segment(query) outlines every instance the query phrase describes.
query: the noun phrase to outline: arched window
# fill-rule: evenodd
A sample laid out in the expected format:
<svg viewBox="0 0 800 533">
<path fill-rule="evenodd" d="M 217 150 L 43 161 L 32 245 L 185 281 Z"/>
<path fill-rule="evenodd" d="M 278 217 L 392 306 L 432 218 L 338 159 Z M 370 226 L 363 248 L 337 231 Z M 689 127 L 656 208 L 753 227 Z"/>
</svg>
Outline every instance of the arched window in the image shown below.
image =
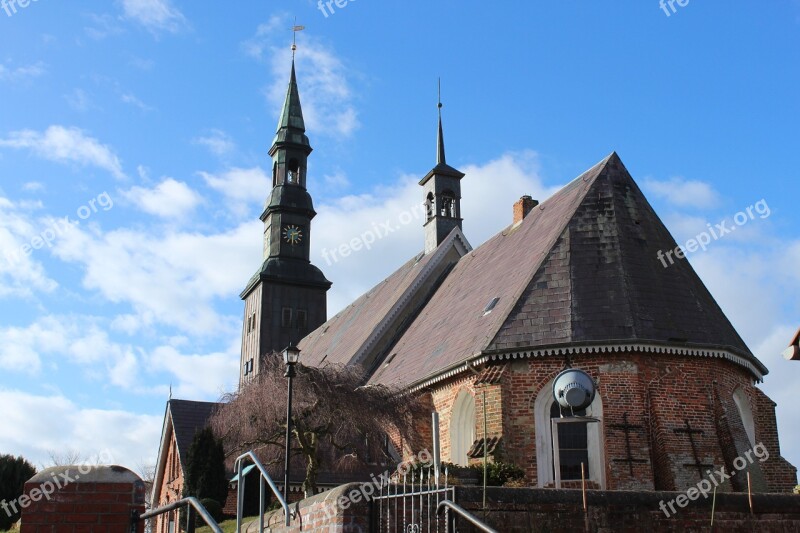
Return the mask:
<svg viewBox="0 0 800 533">
<path fill-rule="evenodd" d="M 581 464 L 583 464 L 587 472 L 589 471 L 588 434 L 588 422 L 576 422 L 567 424 L 557 424 L 558 436 L 560 476 L 560 480 L 581 480 Z M 550 418 L 561 418 L 562 413 L 558 403 L 553 400 L 550 411 Z M 578 416 L 586 416 L 586 409 L 573 413 Z M 555 460 L 553 460 L 553 468 L 555 468 Z"/>
<path fill-rule="evenodd" d="M 596 482 L 601 489 L 605 488 L 605 471 L 604 448 L 602 438 L 602 422 L 559 424 L 559 455 L 561 480 L 580 479 L 580 465 L 582 461 L 589 464 L 586 470 L 587 479 Z M 537 483 L 540 488 L 554 483 L 554 454 L 551 427 L 551 418 L 560 416 L 557 403 L 555 403 L 552 391 L 552 380 L 539 391 L 534 403 L 534 413 L 537 469 Z M 588 409 L 576 414 L 587 415 L 602 420 L 603 412 L 601 395 L 597 393 L 594 400 Z"/>
<path fill-rule="evenodd" d="M 273 189 L 277 184 L 277 163 L 274 163 L 273 166 Z"/>
<path fill-rule="evenodd" d="M 425 204 L 426 216 L 426 221 L 432 219 L 434 216 L 434 209 L 435 211 L 434 202 L 434 197 L 433 193 L 429 193 L 426 198 Z"/>
<path fill-rule="evenodd" d="M 458 395 L 455 401 L 451 412 L 450 431 L 450 443 L 451 447 L 450 460 L 452 463 L 464 466 L 468 466 L 468 459 L 467 454 L 475 439 L 475 402 L 473 396 L 465 390 L 461 390 Z"/>
<path fill-rule="evenodd" d="M 299 162 L 295 159 L 291 159 L 288 164 L 288 174 L 287 179 L 289 183 L 294 184 L 299 184 Z"/>
<path fill-rule="evenodd" d="M 751 446 L 755 446 L 756 442 L 755 437 L 755 429 L 754 420 L 750 403 L 745 391 L 741 388 L 737 388 L 733 395 L 733 400 L 737 407 L 746 433 L 750 442 Z"/>
</svg>

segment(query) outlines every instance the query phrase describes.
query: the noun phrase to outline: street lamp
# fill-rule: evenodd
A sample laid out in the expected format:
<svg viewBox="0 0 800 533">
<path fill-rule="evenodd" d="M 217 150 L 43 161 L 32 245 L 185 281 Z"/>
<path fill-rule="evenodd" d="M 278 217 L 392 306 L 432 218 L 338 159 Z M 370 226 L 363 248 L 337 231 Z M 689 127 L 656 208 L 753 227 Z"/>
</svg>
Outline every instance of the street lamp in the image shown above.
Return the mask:
<svg viewBox="0 0 800 533">
<path fill-rule="evenodd" d="M 292 427 L 291 423 L 292 403 L 292 381 L 296 374 L 294 366 L 298 363 L 300 353 L 300 349 L 290 344 L 283 352 L 283 357 L 286 368 L 285 375 L 288 379 L 288 390 L 287 411 L 286 428 L 285 453 L 284 499 L 288 505 L 289 498 L 290 453 L 291 441 L 291 433 Z"/>
</svg>

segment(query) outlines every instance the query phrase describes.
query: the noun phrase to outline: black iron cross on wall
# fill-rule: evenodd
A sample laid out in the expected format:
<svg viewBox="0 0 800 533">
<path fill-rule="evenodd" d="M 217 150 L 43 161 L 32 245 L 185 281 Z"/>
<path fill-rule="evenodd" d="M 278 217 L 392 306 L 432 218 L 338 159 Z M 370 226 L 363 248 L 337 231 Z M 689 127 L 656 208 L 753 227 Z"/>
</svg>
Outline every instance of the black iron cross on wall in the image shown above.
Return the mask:
<svg viewBox="0 0 800 533">
<path fill-rule="evenodd" d="M 677 434 L 684 433 L 688 435 L 695 460 L 695 464 L 684 464 L 685 467 L 694 467 L 698 469 L 699 477 L 702 479 L 704 475 L 703 470 L 706 468 L 712 468 L 713 465 L 701 463 L 696 441 L 695 443 L 694 435 L 701 435 L 705 432 L 703 430 L 693 429 L 690 425 L 689 420 L 684 418 L 685 428 L 676 428 L 672 430 Z"/>
<path fill-rule="evenodd" d="M 623 412 L 623 424 L 612 424 L 608 427 L 623 431 L 625 436 L 626 450 L 626 457 L 622 459 L 613 459 L 614 462 L 621 462 L 628 463 L 630 474 L 632 477 L 634 474 L 633 467 L 634 463 L 643 464 L 647 463 L 647 460 L 641 459 L 635 459 L 632 455 L 630 437 L 631 430 L 642 430 L 642 425 L 637 425 L 629 424 L 628 419 L 628 412 Z"/>
</svg>

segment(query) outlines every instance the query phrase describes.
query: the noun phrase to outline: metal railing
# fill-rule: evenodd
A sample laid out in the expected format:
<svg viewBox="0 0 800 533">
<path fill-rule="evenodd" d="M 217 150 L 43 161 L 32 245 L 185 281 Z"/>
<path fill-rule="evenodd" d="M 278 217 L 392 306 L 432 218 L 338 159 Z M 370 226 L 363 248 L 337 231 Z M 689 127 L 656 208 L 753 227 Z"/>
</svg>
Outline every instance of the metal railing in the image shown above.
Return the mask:
<svg viewBox="0 0 800 533">
<path fill-rule="evenodd" d="M 238 478 L 237 497 L 237 516 L 236 529 L 237 533 L 241 533 L 244 504 L 245 482 L 243 478 L 244 460 L 249 459 L 260 472 L 259 483 L 260 492 L 259 499 L 259 532 L 264 530 L 265 485 L 265 480 L 283 509 L 285 516 L 285 525 L 289 526 L 293 516 L 287 503 L 268 473 L 259 460 L 251 450 L 241 455 L 236 459 L 235 466 Z"/>
<path fill-rule="evenodd" d="M 396 483 L 381 484 L 379 495 L 370 496 L 372 500 L 370 514 L 371 531 L 391 533 L 417 533 L 439 531 L 448 531 L 447 527 L 448 517 L 446 516 L 443 523 L 436 513 L 436 509 L 441 501 L 455 499 L 455 488 L 448 485 L 448 476 L 445 471 L 443 486 L 439 485 L 439 480 L 433 467 L 419 471 L 397 476 Z"/>
<path fill-rule="evenodd" d="M 199 501 L 193 497 L 188 497 L 147 512 L 140 515 L 135 510 L 131 520 L 134 525 L 141 521 L 150 519 L 185 506 L 188 508 L 187 517 L 187 533 L 194 533 L 195 529 L 195 520 L 194 513 L 197 512 L 214 533 L 223 533 L 218 524 Z"/>
<path fill-rule="evenodd" d="M 442 511 L 447 512 L 448 509 L 452 509 L 457 514 L 469 522 L 481 531 L 488 533 L 498 533 L 497 530 L 490 527 L 478 519 L 473 515 L 461 507 L 449 500 L 444 500 L 439 503 L 437 510 L 437 515 L 442 513 Z"/>
</svg>

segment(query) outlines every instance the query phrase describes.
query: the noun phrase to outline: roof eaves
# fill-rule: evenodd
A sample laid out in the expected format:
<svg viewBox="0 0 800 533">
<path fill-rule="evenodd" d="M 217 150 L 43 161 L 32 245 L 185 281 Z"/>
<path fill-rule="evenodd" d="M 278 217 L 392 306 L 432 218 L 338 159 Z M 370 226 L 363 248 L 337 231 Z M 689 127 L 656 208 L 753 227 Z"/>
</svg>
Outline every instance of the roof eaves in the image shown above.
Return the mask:
<svg viewBox="0 0 800 533">
<path fill-rule="evenodd" d="M 165 409 L 164 420 L 162 428 L 162 437 L 160 442 L 155 473 L 155 477 L 152 490 L 151 501 L 154 505 L 158 503 L 160 496 L 160 490 L 163 480 L 164 473 L 166 466 L 166 455 L 168 448 L 166 445 L 170 436 L 175 433 L 171 422 L 172 418 L 171 415 L 169 402 L 166 403 Z"/>
</svg>

